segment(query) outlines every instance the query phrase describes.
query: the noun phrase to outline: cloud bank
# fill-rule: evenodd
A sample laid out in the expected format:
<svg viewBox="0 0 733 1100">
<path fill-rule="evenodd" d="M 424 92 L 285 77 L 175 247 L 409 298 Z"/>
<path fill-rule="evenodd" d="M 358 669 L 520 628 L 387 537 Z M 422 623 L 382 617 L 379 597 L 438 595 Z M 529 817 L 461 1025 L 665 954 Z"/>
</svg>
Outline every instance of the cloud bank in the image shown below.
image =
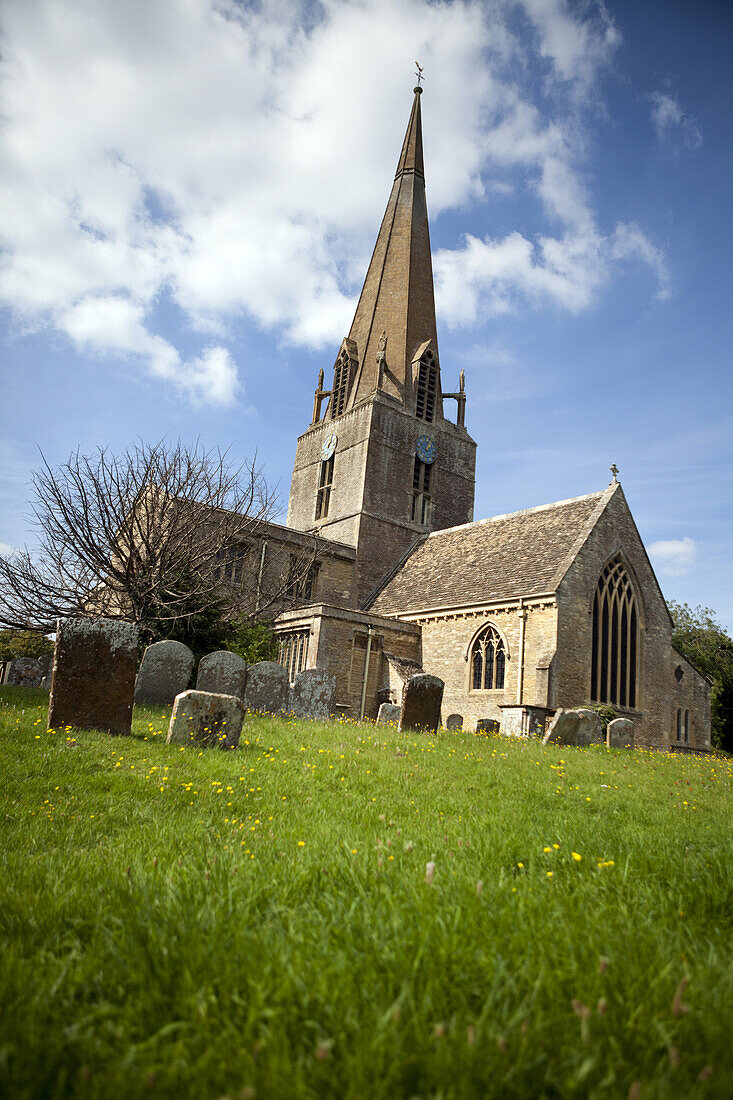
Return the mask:
<svg viewBox="0 0 733 1100">
<path fill-rule="evenodd" d="M 469 236 L 434 257 L 441 320 L 457 326 L 531 302 L 576 311 L 588 308 L 623 263 L 643 263 L 655 272 L 661 297 L 667 292 L 663 257 L 637 225 L 600 230 L 584 180 L 588 118 L 621 38 L 601 3 L 571 7 L 562 0 L 362 0 L 327 0 L 316 8 L 305 0 L 281 0 L 259 6 L 221 0 L 6 0 L 3 11 L 2 79 L 4 128 L 0 162 L 0 298 L 23 328 L 51 327 L 85 353 L 131 359 L 189 401 L 223 406 L 235 402 L 244 380 L 225 342 L 240 315 L 292 343 L 313 348 L 337 344 L 347 328 L 377 227 L 409 108 L 410 59 L 418 56 L 428 75 L 425 122 L 431 214 L 481 203 L 491 189 L 524 190 L 540 208 L 548 228 L 534 239 L 517 231 L 499 239 Z M 166 297 L 181 311 L 203 350 L 191 359 L 159 332 L 156 312 Z"/>
</svg>

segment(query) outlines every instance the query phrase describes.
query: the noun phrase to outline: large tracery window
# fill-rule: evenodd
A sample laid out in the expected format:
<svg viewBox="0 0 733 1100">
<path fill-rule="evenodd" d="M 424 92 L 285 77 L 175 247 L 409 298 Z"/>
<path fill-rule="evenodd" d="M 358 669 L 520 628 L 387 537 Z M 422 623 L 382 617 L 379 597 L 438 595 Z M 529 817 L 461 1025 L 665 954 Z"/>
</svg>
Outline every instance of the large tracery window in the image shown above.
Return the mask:
<svg viewBox="0 0 733 1100">
<path fill-rule="evenodd" d="M 437 394 L 437 362 L 432 350 L 427 350 L 420 360 L 418 369 L 416 405 L 416 417 L 427 422 L 433 422 L 435 415 L 435 410 Z"/>
<path fill-rule="evenodd" d="M 639 622 L 636 600 L 629 576 L 620 555 L 616 555 L 605 566 L 598 581 L 593 606 L 592 665 L 591 697 L 593 701 L 633 708 L 637 706 L 637 689 L 639 646 Z"/>
<path fill-rule="evenodd" d="M 506 654 L 504 643 L 498 632 L 493 626 L 488 625 L 478 636 L 474 642 L 471 652 L 471 684 L 473 690 L 503 689 L 505 678 Z"/>
</svg>

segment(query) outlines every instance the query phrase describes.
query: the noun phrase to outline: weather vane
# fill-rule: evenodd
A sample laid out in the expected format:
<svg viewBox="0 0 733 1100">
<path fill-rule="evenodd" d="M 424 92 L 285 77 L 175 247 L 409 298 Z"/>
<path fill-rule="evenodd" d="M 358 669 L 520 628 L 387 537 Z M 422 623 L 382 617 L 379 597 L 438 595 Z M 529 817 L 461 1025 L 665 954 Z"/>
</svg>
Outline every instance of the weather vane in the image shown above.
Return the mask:
<svg viewBox="0 0 733 1100">
<path fill-rule="evenodd" d="M 422 75 L 423 71 L 423 67 L 420 66 L 419 62 L 415 61 L 416 66 L 418 71 L 414 74 L 417 78 L 418 82 L 418 87 L 420 87 L 423 79 L 424 79 Z"/>
</svg>

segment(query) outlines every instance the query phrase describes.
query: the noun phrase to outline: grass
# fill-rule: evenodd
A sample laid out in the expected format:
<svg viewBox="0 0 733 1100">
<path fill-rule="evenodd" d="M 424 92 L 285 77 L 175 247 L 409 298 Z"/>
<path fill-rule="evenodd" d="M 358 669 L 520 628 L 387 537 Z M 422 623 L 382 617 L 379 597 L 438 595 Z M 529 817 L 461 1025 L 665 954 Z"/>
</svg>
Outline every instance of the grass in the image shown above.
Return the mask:
<svg viewBox="0 0 733 1100">
<path fill-rule="evenodd" d="M 167 711 L 136 711 L 132 739 L 46 728 L 46 696 L 37 691 L 0 688 L 2 868 L 0 884 L 0 1094 L 6 1097 L 334 1098 L 575 1097 L 730 1097 L 733 1086 L 733 860 L 730 759 L 558 747 L 465 733 L 411 736 L 366 724 L 310 724 L 249 717 L 240 750 L 229 753 L 166 745 Z"/>
</svg>

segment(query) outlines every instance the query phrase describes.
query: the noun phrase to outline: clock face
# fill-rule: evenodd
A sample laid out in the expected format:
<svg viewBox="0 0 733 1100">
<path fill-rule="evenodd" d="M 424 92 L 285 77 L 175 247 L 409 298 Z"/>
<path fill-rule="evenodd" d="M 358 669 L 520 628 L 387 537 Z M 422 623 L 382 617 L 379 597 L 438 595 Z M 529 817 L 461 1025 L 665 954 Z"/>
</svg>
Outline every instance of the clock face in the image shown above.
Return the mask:
<svg viewBox="0 0 733 1100">
<path fill-rule="evenodd" d="M 328 437 L 323 444 L 321 449 L 320 456 L 322 461 L 327 461 L 334 454 L 337 442 L 337 438 L 336 434 L 332 433 Z"/>
<path fill-rule="evenodd" d="M 418 458 L 423 462 L 427 464 L 432 464 L 435 460 L 437 456 L 437 448 L 433 440 L 428 435 L 420 435 L 416 442 L 416 453 Z"/>
</svg>

